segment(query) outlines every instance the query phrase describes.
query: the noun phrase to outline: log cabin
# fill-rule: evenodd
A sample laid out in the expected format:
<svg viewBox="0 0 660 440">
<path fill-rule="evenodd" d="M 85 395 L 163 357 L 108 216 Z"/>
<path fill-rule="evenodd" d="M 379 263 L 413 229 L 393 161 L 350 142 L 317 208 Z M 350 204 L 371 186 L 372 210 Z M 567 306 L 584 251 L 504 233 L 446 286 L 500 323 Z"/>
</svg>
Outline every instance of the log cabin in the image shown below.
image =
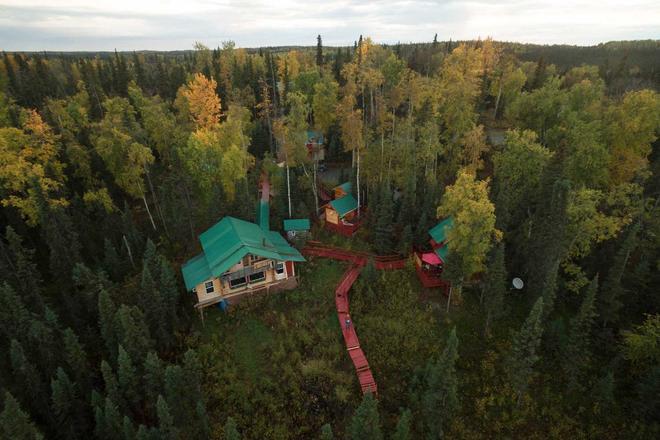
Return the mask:
<svg viewBox="0 0 660 440">
<path fill-rule="evenodd" d="M 297 287 L 295 263 L 305 261 L 304 257 L 277 232 L 262 228 L 267 225 L 265 216 L 261 218 L 262 225 L 252 223 L 232 217 L 226 217 L 200 235 L 199 239 L 203 252 L 191 259 L 181 267 L 186 288 L 196 296 L 196 308 L 201 309 L 228 300 L 236 301 L 247 294 L 277 290 L 290 289 Z"/>
</svg>

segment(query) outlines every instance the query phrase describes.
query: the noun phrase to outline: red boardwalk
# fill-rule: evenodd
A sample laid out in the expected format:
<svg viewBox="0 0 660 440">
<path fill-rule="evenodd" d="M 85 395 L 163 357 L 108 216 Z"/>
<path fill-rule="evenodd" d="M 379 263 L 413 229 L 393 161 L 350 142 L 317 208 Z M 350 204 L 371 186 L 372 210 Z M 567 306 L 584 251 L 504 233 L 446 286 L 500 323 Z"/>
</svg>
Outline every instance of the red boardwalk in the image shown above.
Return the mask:
<svg viewBox="0 0 660 440">
<path fill-rule="evenodd" d="M 359 275 L 362 268 L 370 258 L 374 258 L 374 263 L 377 269 L 382 270 L 402 269 L 405 265 L 405 260 L 398 257 L 374 257 L 369 254 L 349 251 L 337 248 L 329 247 L 312 242 L 308 242 L 309 246 L 305 247 L 302 251 L 305 255 L 330 258 L 336 260 L 349 262 L 351 265 L 338 284 L 335 293 L 335 301 L 338 318 L 347 350 L 355 368 L 362 392 L 377 394 L 377 386 L 369 365 L 367 358 L 360 346 L 359 341 L 352 318 L 350 317 L 348 292 Z"/>
</svg>

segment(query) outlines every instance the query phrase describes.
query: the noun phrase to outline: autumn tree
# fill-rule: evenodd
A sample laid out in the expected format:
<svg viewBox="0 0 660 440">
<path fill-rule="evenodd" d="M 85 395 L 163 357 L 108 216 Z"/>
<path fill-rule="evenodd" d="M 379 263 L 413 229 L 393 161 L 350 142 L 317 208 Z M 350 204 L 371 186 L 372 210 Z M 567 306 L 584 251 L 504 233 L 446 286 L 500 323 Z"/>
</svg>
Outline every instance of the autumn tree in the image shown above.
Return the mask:
<svg viewBox="0 0 660 440">
<path fill-rule="evenodd" d="M 495 208 L 488 196 L 488 181 L 477 181 L 474 175 L 467 171 L 463 170 L 458 173 L 456 181 L 453 185 L 447 187 L 437 211 L 438 218 L 453 217 L 454 226 L 447 231 L 449 255 L 447 265 L 452 277 L 452 290 L 460 295 L 463 282 L 475 274 L 484 270 L 485 266 L 485 259 L 494 242 L 500 240 L 501 232 L 495 228 Z M 451 299 L 451 290 L 447 305 L 448 309 Z"/>
</svg>

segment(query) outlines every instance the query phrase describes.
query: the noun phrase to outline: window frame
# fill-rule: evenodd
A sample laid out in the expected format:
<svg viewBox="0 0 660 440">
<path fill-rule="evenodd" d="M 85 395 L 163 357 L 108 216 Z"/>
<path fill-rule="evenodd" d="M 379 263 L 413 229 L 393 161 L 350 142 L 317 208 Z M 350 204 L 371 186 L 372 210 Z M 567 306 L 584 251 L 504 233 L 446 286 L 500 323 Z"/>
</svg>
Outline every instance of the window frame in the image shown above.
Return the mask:
<svg viewBox="0 0 660 440">
<path fill-rule="evenodd" d="M 229 288 L 233 290 L 241 287 L 247 285 L 247 277 L 245 276 L 242 277 L 233 279 L 234 280 L 229 280 L 228 285 L 229 283 Z M 233 283 L 238 280 L 242 280 L 243 281 L 239 284 L 233 284 Z"/>
<path fill-rule="evenodd" d="M 215 288 L 214 283 L 213 281 L 206 281 L 204 284 L 206 294 L 210 294 L 215 292 Z"/>
<path fill-rule="evenodd" d="M 257 272 L 253 273 L 248 276 L 248 282 L 251 284 L 255 284 L 266 280 L 266 275 L 265 271 L 260 271 L 262 272 Z M 262 276 L 258 279 L 254 280 L 252 277 L 256 275 L 260 275 Z"/>
</svg>

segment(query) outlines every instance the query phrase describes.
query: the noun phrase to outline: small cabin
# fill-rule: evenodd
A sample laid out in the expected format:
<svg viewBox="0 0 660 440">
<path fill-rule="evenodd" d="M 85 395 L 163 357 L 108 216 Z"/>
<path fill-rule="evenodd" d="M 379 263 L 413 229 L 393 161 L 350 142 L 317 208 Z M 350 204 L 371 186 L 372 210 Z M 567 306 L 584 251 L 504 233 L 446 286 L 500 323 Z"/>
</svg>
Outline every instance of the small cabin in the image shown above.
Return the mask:
<svg viewBox="0 0 660 440">
<path fill-rule="evenodd" d="M 310 223 L 309 219 L 285 219 L 283 222 L 283 228 L 286 233 L 289 240 L 300 239 L 304 239 L 309 237 L 310 233 Z"/>
<path fill-rule="evenodd" d="M 235 300 L 247 294 L 263 291 L 290 289 L 297 286 L 295 263 L 305 261 L 304 257 L 283 238 L 278 232 L 262 227 L 267 225 L 267 213 L 262 213 L 261 225 L 256 224 L 232 217 L 226 217 L 199 236 L 203 252 L 185 263 L 182 268 L 183 277 L 186 288 L 195 295 L 197 300 L 196 307 L 200 309 L 230 299 Z"/>
<path fill-rule="evenodd" d="M 420 251 L 414 253 L 414 260 L 417 274 L 424 287 L 428 288 L 435 287 L 441 287 L 448 291 L 449 283 L 441 278 L 448 252 L 448 238 L 447 233 L 453 226 L 453 219 L 448 217 L 429 230 L 429 234 L 432 238 L 429 240 L 430 248 Z"/>
<path fill-rule="evenodd" d="M 335 198 L 323 206 L 325 221 L 325 225 L 327 229 L 349 237 L 355 233 L 359 227 L 358 208 L 357 200 L 352 196 L 352 185 L 349 181 L 334 188 L 332 192 Z"/>
<path fill-rule="evenodd" d="M 309 130 L 311 131 L 307 131 L 307 140 L 306 145 L 308 152 L 308 156 L 312 161 L 317 162 L 321 162 L 325 160 L 325 153 L 324 138 L 322 132 L 313 131 Z"/>
</svg>

